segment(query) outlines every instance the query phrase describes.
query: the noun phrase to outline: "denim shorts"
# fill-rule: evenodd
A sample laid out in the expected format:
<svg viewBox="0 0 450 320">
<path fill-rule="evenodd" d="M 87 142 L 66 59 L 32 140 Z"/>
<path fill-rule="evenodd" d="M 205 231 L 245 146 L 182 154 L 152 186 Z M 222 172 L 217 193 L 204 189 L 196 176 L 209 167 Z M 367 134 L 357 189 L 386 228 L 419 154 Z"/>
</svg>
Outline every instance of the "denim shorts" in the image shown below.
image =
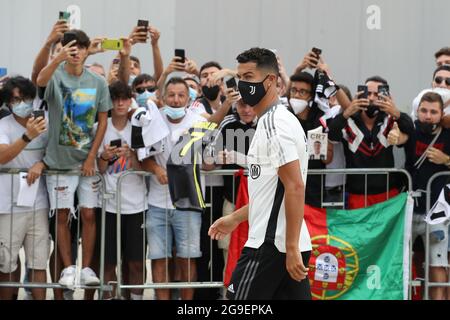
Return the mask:
<svg viewBox="0 0 450 320">
<path fill-rule="evenodd" d="M 173 241 L 175 241 L 176 252 L 176 256 L 180 258 L 201 258 L 200 243 L 201 213 L 192 211 L 183 211 L 161 208 L 150 205 L 147 212 L 146 223 L 147 236 L 149 247 L 148 259 L 162 259 L 172 257 Z"/>
</svg>

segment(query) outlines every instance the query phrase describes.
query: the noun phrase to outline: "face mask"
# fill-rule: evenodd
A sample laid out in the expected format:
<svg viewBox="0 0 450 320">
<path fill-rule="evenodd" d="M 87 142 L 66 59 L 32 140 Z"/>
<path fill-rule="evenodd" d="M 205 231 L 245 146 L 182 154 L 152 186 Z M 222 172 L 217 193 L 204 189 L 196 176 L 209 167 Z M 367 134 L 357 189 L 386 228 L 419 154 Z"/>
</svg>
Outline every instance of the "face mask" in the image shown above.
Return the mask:
<svg viewBox="0 0 450 320">
<path fill-rule="evenodd" d="M 186 109 L 184 108 L 176 108 L 168 106 L 165 106 L 164 111 L 165 114 L 170 118 L 174 120 L 177 120 L 183 118 L 186 114 Z"/>
<path fill-rule="evenodd" d="M 258 83 L 248 82 L 240 80 L 238 86 L 243 102 L 248 105 L 252 107 L 256 106 L 264 97 L 266 94 L 266 90 L 264 86 L 264 81 L 269 77 L 267 76 L 264 80 Z"/>
<path fill-rule="evenodd" d="M 370 104 L 365 112 L 368 117 L 372 119 L 376 117 L 379 113 L 380 111 L 378 107 L 374 105 Z"/>
<path fill-rule="evenodd" d="M 435 130 L 437 129 L 438 125 L 439 124 L 435 124 L 429 123 L 421 122 L 417 120 L 415 123 L 421 132 L 427 135 L 432 135 Z"/>
<path fill-rule="evenodd" d="M 147 107 L 147 102 L 149 98 L 156 97 L 156 95 L 155 93 L 151 93 L 147 91 L 145 91 L 145 92 L 141 94 L 136 97 L 136 102 L 138 103 L 139 107 Z"/>
<path fill-rule="evenodd" d="M 192 102 L 196 100 L 197 98 L 197 91 L 191 88 L 189 88 L 189 93 L 191 101 Z"/>
<path fill-rule="evenodd" d="M 303 112 L 308 105 L 308 103 L 306 100 L 291 98 L 289 101 L 292 108 L 295 114 L 299 114 Z"/>
<path fill-rule="evenodd" d="M 29 102 L 27 103 L 23 101 L 19 104 L 13 105 L 12 108 L 11 107 L 13 113 L 17 116 L 21 118 L 26 118 L 30 116 L 32 114 L 33 110 L 33 102 Z"/>
<path fill-rule="evenodd" d="M 128 85 L 131 86 L 132 86 L 133 83 L 137 76 L 133 75 L 130 75 L 129 80 L 129 81 Z"/>
<path fill-rule="evenodd" d="M 218 85 L 211 87 L 203 86 L 202 89 L 203 94 L 208 100 L 212 101 L 216 100 L 218 96 L 220 91 L 220 87 Z"/>
</svg>

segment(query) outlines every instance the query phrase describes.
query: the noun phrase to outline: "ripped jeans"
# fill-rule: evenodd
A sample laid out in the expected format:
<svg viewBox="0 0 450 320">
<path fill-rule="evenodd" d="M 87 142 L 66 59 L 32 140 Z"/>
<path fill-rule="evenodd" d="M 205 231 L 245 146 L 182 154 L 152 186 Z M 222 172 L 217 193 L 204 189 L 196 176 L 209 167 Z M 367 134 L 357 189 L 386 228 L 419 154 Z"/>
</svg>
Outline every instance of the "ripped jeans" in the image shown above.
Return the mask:
<svg viewBox="0 0 450 320">
<path fill-rule="evenodd" d="M 101 185 L 100 182 L 99 177 L 95 176 L 91 177 L 69 176 L 59 175 L 60 176 L 52 175 L 46 178 L 50 202 L 51 215 L 53 215 L 56 209 L 70 209 L 71 214 L 75 215 L 74 200 L 75 190 L 77 193 L 80 208 L 93 208 L 98 207 L 99 201 L 99 193 Z"/>
</svg>

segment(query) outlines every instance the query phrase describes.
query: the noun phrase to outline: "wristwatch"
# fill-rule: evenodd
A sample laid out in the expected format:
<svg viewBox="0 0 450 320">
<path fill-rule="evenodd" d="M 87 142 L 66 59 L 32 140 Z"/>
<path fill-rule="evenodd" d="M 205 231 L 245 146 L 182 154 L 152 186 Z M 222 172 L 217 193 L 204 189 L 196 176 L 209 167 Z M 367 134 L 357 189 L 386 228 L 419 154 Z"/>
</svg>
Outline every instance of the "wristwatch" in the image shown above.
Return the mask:
<svg viewBox="0 0 450 320">
<path fill-rule="evenodd" d="M 27 143 L 29 143 L 33 140 L 29 138 L 26 134 L 25 132 L 22 136 L 22 140 L 26 142 Z"/>
<path fill-rule="evenodd" d="M 444 163 L 445 166 L 450 167 L 450 156 L 448 156 L 448 160 Z"/>
</svg>

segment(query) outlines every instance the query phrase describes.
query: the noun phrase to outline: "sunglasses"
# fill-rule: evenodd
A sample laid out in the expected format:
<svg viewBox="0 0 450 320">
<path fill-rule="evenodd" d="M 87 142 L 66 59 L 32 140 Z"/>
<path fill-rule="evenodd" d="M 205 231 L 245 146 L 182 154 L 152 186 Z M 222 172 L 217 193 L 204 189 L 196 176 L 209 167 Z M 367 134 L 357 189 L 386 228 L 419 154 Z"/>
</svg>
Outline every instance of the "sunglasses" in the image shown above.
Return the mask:
<svg viewBox="0 0 450 320">
<path fill-rule="evenodd" d="M 439 76 L 438 76 L 434 79 L 435 83 L 436 83 L 440 85 L 444 80 L 446 84 L 448 86 L 450 86 L 450 78 L 446 78 Z"/>
<path fill-rule="evenodd" d="M 136 88 L 136 93 L 141 94 L 142 94 L 146 91 L 150 92 L 151 93 L 155 92 L 157 88 L 153 86 L 148 86 L 150 87 L 144 87 Z"/>
</svg>

